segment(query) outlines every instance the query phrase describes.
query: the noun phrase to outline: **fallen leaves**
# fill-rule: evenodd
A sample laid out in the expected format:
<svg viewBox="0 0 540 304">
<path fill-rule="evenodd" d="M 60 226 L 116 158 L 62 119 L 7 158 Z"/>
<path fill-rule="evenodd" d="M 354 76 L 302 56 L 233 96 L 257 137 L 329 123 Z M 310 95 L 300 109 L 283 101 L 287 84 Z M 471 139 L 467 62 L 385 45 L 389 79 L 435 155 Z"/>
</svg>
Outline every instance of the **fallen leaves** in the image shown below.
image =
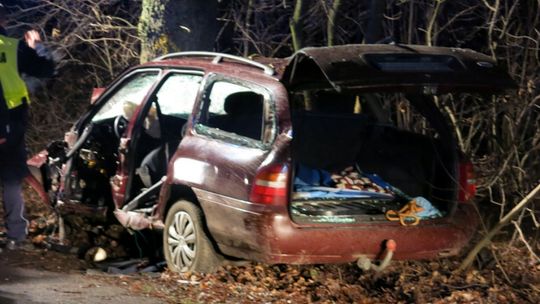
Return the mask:
<svg viewBox="0 0 540 304">
<path fill-rule="evenodd" d="M 412 303 L 540 303 L 540 262 L 529 257 L 527 249 L 502 244 L 491 249 L 497 252 L 497 260 L 487 254 L 479 268 L 462 273 L 454 273 L 460 262 L 459 258 L 428 261 L 394 261 L 383 273 L 364 272 L 353 264 L 337 265 L 268 265 L 256 263 L 244 263 L 240 266 L 226 265 L 213 274 L 187 273 L 181 274 L 165 271 L 154 277 L 139 275 L 101 275 L 97 277 L 111 284 L 121 285 L 134 293 L 160 298 L 170 303 Z M 73 256 L 44 250 L 28 253 L 20 259 L 23 266 L 66 272 L 93 266 Z M 85 239 L 90 234 L 95 242 L 107 248 L 121 248 L 118 239 L 122 232 L 118 227 L 91 228 L 86 222 L 73 219 L 73 223 L 81 226 L 86 233 Z M 34 243 L 42 243 L 44 231 L 49 231 L 48 213 L 42 211 L 33 215 L 31 227 L 35 234 Z"/>
</svg>

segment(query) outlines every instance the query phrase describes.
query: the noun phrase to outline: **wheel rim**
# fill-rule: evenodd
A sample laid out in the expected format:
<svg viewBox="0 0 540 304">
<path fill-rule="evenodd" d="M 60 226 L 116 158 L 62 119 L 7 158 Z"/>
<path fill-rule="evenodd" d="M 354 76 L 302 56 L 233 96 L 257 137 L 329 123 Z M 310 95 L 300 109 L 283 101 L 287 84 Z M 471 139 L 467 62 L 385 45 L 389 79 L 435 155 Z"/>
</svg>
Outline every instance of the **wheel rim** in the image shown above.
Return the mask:
<svg viewBox="0 0 540 304">
<path fill-rule="evenodd" d="M 174 220 L 168 228 L 168 250 L 172 261 L 177 270 L 182 272 L 187 271 L 194 261 L 196 252 L 196 234 L 193 221 L 190 215 L 185 212 L 181 211 L 174 214 Z"/>
</svg>

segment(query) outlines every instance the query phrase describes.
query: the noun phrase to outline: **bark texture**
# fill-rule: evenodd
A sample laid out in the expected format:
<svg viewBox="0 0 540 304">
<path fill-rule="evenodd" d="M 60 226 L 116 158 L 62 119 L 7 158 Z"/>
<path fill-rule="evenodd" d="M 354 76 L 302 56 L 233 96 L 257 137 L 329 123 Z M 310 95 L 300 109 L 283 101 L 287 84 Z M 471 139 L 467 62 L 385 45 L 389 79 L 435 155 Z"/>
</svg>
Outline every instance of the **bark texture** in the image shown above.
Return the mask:
<svg viewBox="0 0 540 304">
<path fill-rule="evenodd" d="M 141 15 L 138 26 L 138 32 L 141 39 L 141 48 L 140 61 L 145 62 L 164 54 L 172 52 L 185 51 L 208 51 L 213 50 L 215 38 L 218 32 L 217 15 L 217 1 L 213 0 L 143 0 Z"/>
</svg>

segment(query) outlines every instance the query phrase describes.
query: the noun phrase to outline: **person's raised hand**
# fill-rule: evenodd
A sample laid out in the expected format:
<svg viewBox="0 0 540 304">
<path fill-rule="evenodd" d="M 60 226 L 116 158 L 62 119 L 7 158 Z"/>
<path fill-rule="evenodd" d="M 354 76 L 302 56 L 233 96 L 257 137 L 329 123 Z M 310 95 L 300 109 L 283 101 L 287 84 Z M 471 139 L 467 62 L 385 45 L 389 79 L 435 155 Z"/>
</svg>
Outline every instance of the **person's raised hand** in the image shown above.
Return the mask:
<svg viewBox="0 0 540 304">
<path fill-rule="evenodd" d="M 35 49 L 36 45 L 36 44 L 41 42 L 41 37 L 38 31 L 34 30 L 30 30 L 26 32 L 24 36 L 25 40 L 29 47 Z"/>
</svg>

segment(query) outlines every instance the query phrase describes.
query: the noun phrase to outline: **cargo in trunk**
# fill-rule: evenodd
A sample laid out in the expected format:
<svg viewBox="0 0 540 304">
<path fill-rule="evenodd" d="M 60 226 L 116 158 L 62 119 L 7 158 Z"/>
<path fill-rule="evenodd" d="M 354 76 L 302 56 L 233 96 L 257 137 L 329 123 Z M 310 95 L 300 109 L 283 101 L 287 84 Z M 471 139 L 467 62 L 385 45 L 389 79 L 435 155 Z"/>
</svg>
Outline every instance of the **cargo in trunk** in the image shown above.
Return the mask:
<svg viewBox="0 0 540 304">
<path fill-rule="evenodd" d="M 389 210 L 398 210 L 413 199 L 423 197 L 438 212 L 436 217 L 441 217 L 450 212 L 455 205 L 457 189 L 456 176 L 457 152 L 452 134 L 444 117 L 436 107 L 433 96 L 421 94 L 389 93 L 370 92 L 358 93 L 353 92 L 339 93 L 330 89 L 322 91 L 305 91 L 291 95 L 293 106 L 293 136 L 292 155 L 295 166 L 291 210 L 293 217 L 296 221 L 329 222 L 351 222 L 385 220 L 384 214 Z"/>
</svg>

